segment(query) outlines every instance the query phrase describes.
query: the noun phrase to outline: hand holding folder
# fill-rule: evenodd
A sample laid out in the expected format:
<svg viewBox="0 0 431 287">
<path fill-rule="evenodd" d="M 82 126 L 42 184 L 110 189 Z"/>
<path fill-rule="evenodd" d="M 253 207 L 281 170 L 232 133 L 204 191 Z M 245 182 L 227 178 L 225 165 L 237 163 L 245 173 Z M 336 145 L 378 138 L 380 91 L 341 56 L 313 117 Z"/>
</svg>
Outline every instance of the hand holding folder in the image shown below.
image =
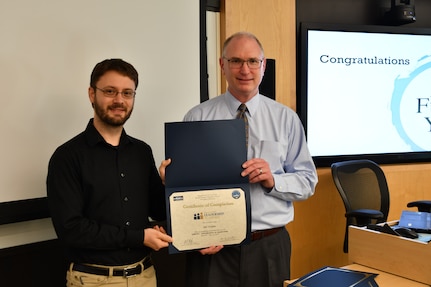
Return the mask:
<svg viewBox="0 0 431 287">
<path fill-rule="evenodd" d="M 174 241 L 169 247 L 170 253 L 200 249 L 215 245 L 224 245 L 241 244 L 248 241 L 250 236 L 250 206 L 248 177 L 241 177 L 242 165 L 247 159 L 244 122 L 239 119 L 228 120 L 165 123 L 165 157 L 173 160 L 166 168 L 165 175 L 166 197 L 168 225 L 168 233 L 172 236 Z"/>
</svg>

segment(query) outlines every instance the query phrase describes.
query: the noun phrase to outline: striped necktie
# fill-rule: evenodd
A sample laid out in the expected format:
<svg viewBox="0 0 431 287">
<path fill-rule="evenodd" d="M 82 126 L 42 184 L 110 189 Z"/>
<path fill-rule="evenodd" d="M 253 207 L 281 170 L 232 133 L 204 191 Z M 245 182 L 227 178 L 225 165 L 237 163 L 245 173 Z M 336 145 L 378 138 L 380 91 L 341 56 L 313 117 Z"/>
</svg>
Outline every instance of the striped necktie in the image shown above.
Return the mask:
<svg viewBox="0 0 431 287">
<path fill-rule="evenodd" d="M 236 118 L 239 119 L 243 119 L 245 124 L 246 146 L 247 148 L 248 146 L 249 128 L 247 114 L 246 116 L 247 107 L 245 104 L 241 104 L 238 108 L 238 112 Z"/>
</svg>

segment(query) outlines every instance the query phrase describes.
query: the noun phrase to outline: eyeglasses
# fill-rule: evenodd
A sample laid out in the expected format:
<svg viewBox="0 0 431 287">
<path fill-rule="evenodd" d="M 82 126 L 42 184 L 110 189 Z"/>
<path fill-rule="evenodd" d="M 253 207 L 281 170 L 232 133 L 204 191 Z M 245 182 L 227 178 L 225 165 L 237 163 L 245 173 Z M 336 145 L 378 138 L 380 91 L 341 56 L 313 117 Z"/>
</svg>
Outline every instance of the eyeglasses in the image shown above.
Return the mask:
<svg viewBox="0 0 431 287">
<path fill-rule="evenodd" d="M 247 59 L 249 60 L 244 60 L 239 58 L 235 58 L 235 57 L 229 59 L 224 57 L 228 62 L 229 68 L 233 68 L 235 69 L 242 68 L 243 64 L 247 62 L 247 66 L 251 69 L 256 69 L 260 68 L 263 61 L 263 59 L 253 58 Z"/>
<path fill-rule="evenodd" d="M 117 96 L 120 93 L 124 99 L 132 99 L 136 94 L 137 93 L 133 90 L 127 90 L 119 91 L 113 88 L 109 88 L 101 89 L 96 87 L 95 89 L 100 90 L 106 97 L 113 98 Z"/>
</svg>

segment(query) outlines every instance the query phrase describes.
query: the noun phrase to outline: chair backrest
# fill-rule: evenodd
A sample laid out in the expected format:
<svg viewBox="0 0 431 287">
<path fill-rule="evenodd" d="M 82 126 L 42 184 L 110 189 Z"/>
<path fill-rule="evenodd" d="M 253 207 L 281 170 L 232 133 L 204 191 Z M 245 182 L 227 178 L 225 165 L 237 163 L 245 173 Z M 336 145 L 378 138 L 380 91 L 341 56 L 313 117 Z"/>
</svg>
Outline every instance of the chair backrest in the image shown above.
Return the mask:
<svg viewBox="0 0 431 287">
<path fill-rule="evenodd" d="M 346 211 L 347 212 L 360 209 L 367 209 L 378 210 L 383 213 L 383 218 L 378 220 L 378 222 L 386 222 L 388 217 L 390 201 L 387 182 L 383 171 L 378 164 L 370 160 L 362 159 L 360 160 L 352 160 L 333 163 L 331 167 L 331 170 L 334 182 L 343 201 Z M 352 217 L 348 224 L 357 224 Z"/>
</svg>

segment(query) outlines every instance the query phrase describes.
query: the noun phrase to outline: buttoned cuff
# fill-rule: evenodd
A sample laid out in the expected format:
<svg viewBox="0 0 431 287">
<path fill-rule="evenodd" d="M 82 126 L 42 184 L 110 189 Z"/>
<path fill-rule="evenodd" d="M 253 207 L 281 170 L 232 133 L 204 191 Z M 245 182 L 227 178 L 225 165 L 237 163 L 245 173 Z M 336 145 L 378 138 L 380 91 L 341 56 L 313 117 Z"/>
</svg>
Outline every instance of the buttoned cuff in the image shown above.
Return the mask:
<svg viewBox="0 0 431 287">
<path fill-rule="evenodd" d="M 273 174 L 274 182 L 274 186 L 272 190 L 270 191 L 275 190 L 277 192 L 284 192 L 285 190 L 284 182 L 280 176 L 275 174 Z"/>
</svg>

